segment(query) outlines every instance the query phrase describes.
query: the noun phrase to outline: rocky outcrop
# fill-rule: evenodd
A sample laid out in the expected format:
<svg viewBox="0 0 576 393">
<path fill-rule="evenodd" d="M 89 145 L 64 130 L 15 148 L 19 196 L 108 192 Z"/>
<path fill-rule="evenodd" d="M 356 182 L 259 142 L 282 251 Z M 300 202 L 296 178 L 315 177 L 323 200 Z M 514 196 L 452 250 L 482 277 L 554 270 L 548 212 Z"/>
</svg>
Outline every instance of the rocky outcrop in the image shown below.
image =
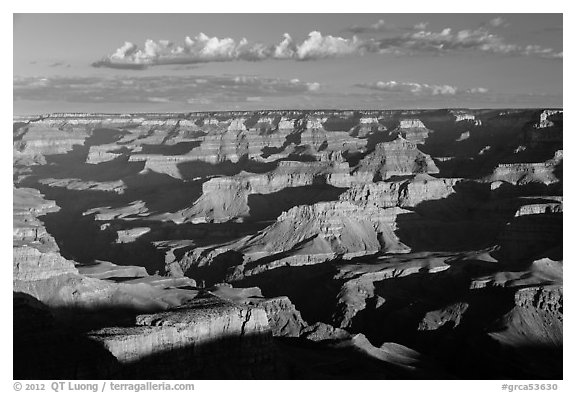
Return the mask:
<svg viewBox="0 0 576 393">
<path fill-rule="evenodd" d="M 539 121 L 532 127 L 527 128 L 526 133 L 526 141 L 529 146 L 533 148 L 545 148 L 548 146 L 554 146 L 557 148 L 561 148 L 563 139 L 563 111 L 559 110 L 544 110 L 540 115 Z"/>
<path fill-rule="evenodd" d="M 349 132 L 339 131 L 327 131 L 320 127 L 316 128 L 317 124 L 313 124 L 311 127 L 310 123 L 307 128 L 300 134 L 301 141 L 301 145 L 310 146 L 315 155 L 318 152 L 326 151 L 343 152 L 355 152 L 365 147 L 368 142 L 364 139 L 350 138 Z"/>
<path fill-rule="evenodd" d="M 64 154 L 72 150 L 75 145 L 83 145 L 89 134 L 83 129 L 77 129 L 53 128 L 48 124 L 36 123 L 32 123 L 19 130 L 19 134 L 14 141 L 14 162 L 18 165 L 40 165 L 46 163 L 46 156 L 53 155 Z"/>
<path fill-rule="evenodd" d="M 493 182 L 498 181 L 502 181 L 517 185 L 522 185 L 530 183 L 540 183 L 546 185 L 554 184 L 560 181 L 556 174 L 559 166 L 562 165 L 563 157 L 563 151 L 558 149 L 553 158 L 544 162 L 534 163 L 521 163 L 499 164 L 494 170 L 493 174 L 486 179 Z"/>
<path fill-rule="evenodd" d="M 276 200 L 272 206 L 263 198 L 254 195 L 262 196 L 292 189 L 290 198 L 294 204 L 313 202 L 334 194 L 331 187 L 344 187 L 350 184 L 349 168 L 348 163 L 331 158 L 325 161 L 306 163 L 295 161 L 282 161 L 275 170 L 264 174 L 256 174 L 243 172 L 233 177 L 220 177 L 211 179 L 202 185 L 202 196 L 190 207 L 171 215 L 171 219 L 176 222 L 224 222 L 232 220 L 242 221 L 249 218 L 267 217 L 277 211 L 279 207 L 284 206 L 282 201 Z"/>
<path fill-rule="evenodd" d="M 376 145 L 375 151 L 371 153 L 361 160 L 358 166 L 353 172 L 354 177 L 363 179 L 367 182 L 382 180 L 386 180 L 394 176 L 412 175 L 419 173 L 438 173 L 439 169 L 430 156 L 421 152 L 415 144 L 400 136 L 392 142 L 383 142 Z"/>
<path fill-rule="evenodd" d="M 227 280 L 236 280 L 283 266 L 296 266 L 317 264 L 339 258 L 348 258 L 380 252 L 405 252 L 409 250 L 394 233 L 396 216 L 408 213 L 400 208 L 382 209 L 372 205 L 362 206 L 346 202 L 322 202 L 309 206 L 297 206 L 284 213 L 270 226 L 258 233 L 226 246 L 214 248 L 198 248 L 188 253 L 180 262 L 184 273 L 190 269 L 205 268 L 222 263 L 221 258 L 228 258 L 227 253 L 232 253 L 240 256 L 240 261 L 227 275 Z"/>
<path fill-rule="evenodd" d="M 555 117 L 559 120 L 561 121 L 562 119 L 563 111 L 561 110 L 544 110 L 540 115 L 539 121 L 537 125 L 536 124 L 536 128 L 546 128 L 554 126 L 554 122 L 549 119 Z"/>
<path fill-rule="evenodd" d="M 473 114 L 468 113 L 464 112 L 454 112 L 455 120 L 455 122 L 465 122 L 469 123 L 474 126 L 480 126 L 482 125 L 482 121 L 478 119 L 475 118 L 477 117 Z"/>
<path fill-rule="evenodd" d="M 409 208 L 417 206 L 420 202 L 437 200 L 448 197 L 455 192 L 454 187 L 461 179 L 449 178 L 435 178 L 426 174 L 419 174 L 407 180 L 380 182 L 361 185 L 354 185 L 347 191 L 340 196 L 340 200 L 358 203 L 370 203 L 382 208 L 395 207 Z"/>
<path fill-rule="evenodd" d="M 299 337 L 301 334 L 303 329 L 307 327 L 307 323 L 302 318 L 299 311 L 297 310 L 288 297 L 284 296 L 275 298 L 268 299 L 257 304 L 265 310 L 268 317 L 268 322 L 274 336 L 289 337 Z"/>
<path fill-rule="evenodd" d="M 514 308 L 499 320 L 497 331 L 490 333 L 491 337 L 503 347 L 509 353 L 510 361 L 513 361 L 517 368 L 521 368 L 528 375 L 533 375 L 542 378 L 556 378 L 561 375 L 563 338 L 563 288 L 560 284 L 536 287 L 524 288 L 517 291 L 514 298 Z"/>
<path fill-rule="evenodd" d="M 349 328 L 360 322 L 354 318 L 366 308 L 377 310 L 386 304 L 386 299 L 380 296 L 376 290 L 377 283 L 387 280 L 391 280 L 418 274 L 425 271 L 431 274 L 443 272 L 450 267 L 445 262 L 451 254 L 430 255 L 425 253 L 420 255 L 408 254 L 404 257 L 400 255 L 384 256 L 374 260 L 370 263 L 345 266 L 341 268 L 335 278 L 343 281 L 337 297 L 337 303 L 335 311 L 332 317 L 336 326 L 343 328 Z"/>
<path fill-rule="evenodd" d="M 165 309 L 180 304 L 188 299 L 197 296 L 195 291 L 165 290 L 163 286 L 151 282 L 133 281 L 128 284 L 119 284 L 98 279 L 120 277 L 123 279 L 148 276 L 144 268 L 132 267 L 119 268 L 108 262 L 102 262 L 90 268 L 81 269 L 89 274 L 81 274 L 73 261 L 63 258 L 53 237 L 48 233 L 38 217 L 49 212 L 53 212 L 59 209 L 52 201 L 46 201 L 37 190 L 25 189 L 14 189 L 14 227 L 13 250 L 13 292 L 24 293 L 52 307 L 95 309 L 106 307 L 122 307 L 153 311 Z M 194 281 L 187 280 L 176 285 L 185 286 L 195 285 Z"/>
<path fill-rule="evenodd" d="M 380 123 L 378 118 L 374 117 L 366 116 L 362 116 L 359 120 L 359 124 L 350 131 L 351 134 L 356 136 L 360 138 L 364 138 L 373 133 L 379 132 L 383 132 L 387 130 L 385 126 Z"/>
<path fill-rule="evenodd" d="M 410 142 L 418 144 L 424 144 L 429 135 L 431 131 L 425 127 L 421 120 L 417 119 L 402 119 L 398 127 L 395 131 L 401 135 L 405 139 Z"/>
<path fill-rule="evenodd" d="M 393 232 L 395 219 L 398 214 L 402 214 L 402 210 L 372 208 L 368 207 L 364 208 L 348 202 L 326 202 L 308 206 L 298 206 L 281 215 L 274 224 L 255 237 L 246 241 L 239 249 L 251 261 L 267 255 L 289 251 L 297 246 L 299 254 L 305 254 L 304 250 L 308 249 L 311 258 L 315 255 L 321 259 L 325 259 L 327 255 L 340 255 L 344 257 L 375 252 L 381 250 L 405 250 Z"/>
<path fill-rule="evenodd" d="M 436 330 L 448 325 L 452 328 L 458 327 L 461 323 L 470 304 L 463 302 L 457 302 L 437 310 L 433 310 L 426 313 L 419 324 L 418 329 L 423 331 L 432 330 Z"/>
<path fill-rule="evenodd" d="M 40 288 L 47 280 L 64 278 L 71 274 L 76 274 L 77 272 L 72 261 L 67 260 L 61 257 L 58 247 L 54 239 L 46 230 L 43 224 L 37 217 L 60 210 L 54 201 L 46 201 L 36 189 L 13 188 L 13 289 L 17 292 L 26 292 L 37 286 Z"/>
<path fill-rule="evenodd" d="M 237 306 L 214 297 L 197 300 L 179 308 L 160 313 L 137 315 L 135 326 L 127 327 L 106 328 L 88 333 L 91 339 L 102 344 L 122 365 L 121 374 L 124 378 L 145 374 L 152 378 L 160 377 L 175 379 L 232 378 L 267 378 L 280 376 L 278 361 L 273 346 L 266 312 L 261 308 Z"/>
</svg>

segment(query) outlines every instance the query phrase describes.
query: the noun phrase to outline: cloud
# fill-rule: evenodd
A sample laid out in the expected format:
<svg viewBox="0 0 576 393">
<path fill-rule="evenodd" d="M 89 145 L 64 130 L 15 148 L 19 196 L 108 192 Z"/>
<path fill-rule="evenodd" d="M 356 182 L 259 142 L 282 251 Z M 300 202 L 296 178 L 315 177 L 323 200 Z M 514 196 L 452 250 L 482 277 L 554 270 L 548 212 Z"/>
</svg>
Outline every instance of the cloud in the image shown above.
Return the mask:
<svg viewBox="0 0 576 393">
<path fill-rule="evenodd" d="M 508 24 L 505 18 L 501 17 L 495 17 L 487 22 L 487 26 L 488 25 L 495 28 L 502 27 L 506 27 L 509 25 Z"/>
<path fill-rule="evenodd" d="M 187 36 L 181 46 L 166 40 L 146 40 L 142 49 L 132 42 L 126 42 L 111 54 L 93 63 L 92 66 L 134 70 L 141 70 L 151 66 L 171 64 L 189 64 L 228 61 L 262 61 L 267 59 L 304 61 L 370 53 L 401 55 L 412 54 L 439 54 L 451 52 L 472 52 L 559 59 L 563 58 L 563 53 L 538 45 L 521 45 L 508 43 L 501 37 L 491 32 L 485 27 L 455 31 L 448 27 L 436 32 L 427 30 L 428 24 L 423 22 L 411 27 L 397 28 L 381 20 L 367 27 L 355 27 L 348 30 L 360 33 L 388 31 L 395 34 L 382 38 L 359 38 L 355 36 L 348 38 L 323 34 L 318 31 L 313 31 L 300 43 L 294 41 L 290 34 L 285 33 L 280 41 L 274 44 L 268 44 L 253 42 L 243 38 L 238 41 L 229 37 L 225 38 L 211 37 L 201 33 L 194 37 Z M 494 18 L 490 24 L 501 26 L 507 22 L 502 18 Z"/>
<path fill-rule="evenodd" d="M 397 31 L 399 29 L 395 25 L 385 22 L 382 18 L 375 23 L 371 25 L 367 26 L 353 26 L 345 30 L 347 31 L 358 34 L 381 32 Z"/>
<path fill-rule="evenodd" d="M 362 42 L 355 37 L 348 39 L 340 37 L 336 37 L 329 35 L 324 37 L 319 31 L 314 31 L 309 34 L 308 38 L 297 47 L 296 54 L 297 59 L 302 60 L 316 59 L 330 57 L 337 57 L 357 53 L 361 48 Z"/>
<path fill-rule="evenodd" d="M 427 27 L 429 23 L 427 22 L 421 22 L 415 25 L 414 25 L 413 29 L 416 30 L 425 30 Z"/>
<path fill-rule="evenodd" d="M 59 61 L 49 64 L 49 67 L 53 68 L 58 67 L 64 67 L 69 68 L 70 66 L 71 65 L 62 61 Z"/>
<path fill-rule="evenodd" d="M 383 19 L 379 19 L 376 23 L 366 26 L 353 26 L 346 29 L 345 31 L 357 34 L 378 33 L 384 33 L 408 31 L 415 31 L 427 29 L 426 28 L 429 23 L 421 22 L 413 26 L 403 27 L 399 27 L 393 24 L 387 22 Z"/>
<path fill-rule="evenodd" d="M 143 70 L 147 68 L 146 64 L 125 63 L 118 63 L 114 62 L 109 59 L 104 59 L 91 63 L 92 67 L 99 68 L 101 67 L 117 69 L 138 70 Z"/>
<path fill-rule="evenodd" d="M 474 88 L 473 88 L 466 90 L 467 93 L 476 94 L 483 94 L 488 93 L 488 89 L 481 87 L 476 87 Z"/>
<path fill-rule="evenodd" d="M 551 48 L 546 48 L 539 45 L 520 45 L 507 43 L 503 38 L 482 27 L 474 30 L 466 29 L 453 32 L 451 28 L 445 28 L 438 32 L 422 30 L 415 32 L 380 39 L 370 43 L 370 51 L 378 51 L 384 53 L 434 53 L 459 52 L 476 52 L 508 55 L 531 56 L 556 59 L 562 57 L 562 52 L 556 52 Z"/>
<path fill-rule="evenodd" d="M 439 95 L 444 96 L 452 96 L 458 94 L 483 94 L 488 92 L 486 88 L 479 87 L 463 90 L 457 87 L 449 85 L 436 85 L 424 84 L 413 82 L 380 81 L 372 83 L 365 83 L 356 85 L 356 86 L 369 89 L 387 92 L 392 92 L 407 93 L 418 96 L 435 96 Z"/>
<path fill-rule="evenodd" d="M 210 62 L 242 60 L 251 61 L 259 61 L 267 59 L 284 59 L 307 60 L 341 56 L 355 53 L 360 49 L 361 43 L 357 38 L 348 39 L 329 35 L 324 37 L 320 32 L 313 31 L 309 34 L 308 38 L 299 44 L 295 43 L 289 34 L 285 33 L 281 41 L 277 44 L 269 45 L 249 41 L 243 37 L 239 42 L 231 38 L 210 37 L 202 33 L 193 38 L 186 37 L 183 45 L 177 45 L 169 41 L 162 40 L 156 41 L 147 39 L 142 49 L 130 42 L 126 42 L 111 54 L 93 63 L 93 67 L 105 67 L 121 69 L 144 69 L 149 66 L 171 64 L 186 64 Z"/>
<path fill-rule="evenodd" d="M 289 59 L 294 57 L 297 51 L 297 46 L 293 41 L 291 36 L 287 32 L 283 36 L 283 40 L 277 45 L 274 48 L 273 54 L 273 58 L 278 59 Z"/>
<path fill-rule="evenodd" d="M 259 97 L 263 101 L 268 97 L 282 97 L 316 95 L 322 89 L 318 82 L 305 82 L 297 79 L 263 78 L 257 76 L 241 75 L 213 76 L 189 76 L 105 77 L 15 77 L 13 83 L 14 99 L 41 101 L 41 100 L 85 103 L 101 102 L 114 103 L 168 103 L 245 102 L 248 97 Z"/>
</svg>

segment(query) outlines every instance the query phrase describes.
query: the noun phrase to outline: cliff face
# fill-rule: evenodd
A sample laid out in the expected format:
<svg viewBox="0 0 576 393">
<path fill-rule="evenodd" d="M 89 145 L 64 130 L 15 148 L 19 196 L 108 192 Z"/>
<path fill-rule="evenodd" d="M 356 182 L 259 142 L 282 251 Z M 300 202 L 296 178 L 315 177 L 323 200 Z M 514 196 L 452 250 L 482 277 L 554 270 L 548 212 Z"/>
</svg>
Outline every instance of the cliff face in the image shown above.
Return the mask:
<svg viewBox="0 0 576 393">
<path fill-rule="evenodd" d="M 384 142 L 376 145 L 375 151 L 363 158 L 354 173 L 354 176 L 371 180 L 387 180 L 394 176 L 410 175 L 420 173 L 438 173 L 439 170 L 430 156 L 425 154 L 418 150 L 416 145 L 399 136 L 398 138 L 391 142 Z"/>
<path fill-rule="evenodd" d="M 65 127 L 54 128 L 49 124 L 37 123 L 33 123 L 23 127 L 22 129 L 17 130 L 18 133 L 14 135 L 14 156 L 15 164 L 20 165 L 25 165 L 46 164 L 46 155 L 64 154 L 72 150 L 75 145 L 83 145 L 89 134 L 81 128 L 63 128 Z"/>
<path fill-rule="evenodd" d="M 276 358 L 266 312 L 260 308 L 236 306 L 213 297 L 197 300 L 185 306 L 165 312 L 137 316 L 135 327 L 119 328 L 106 328 L 87 334 L 90 338 L 102 344 L 120 362 L 121 368 L 120 375 L 124 378 L 134 377 L 144 372 L 152 378 L 160 377 L 176 379 L 231 378 L 266 378 L 279 376 L 279 366 Z"/>
<path fill-rule="evenodd" d="M 54 238 L 47 232 L 45 227 L 37 217 L 60 210 L 54 201 L 48 201 L 35 189 L 13 188 L 13 212 L 14 216 L 13 225 L 13 287 L 14 291 L 36 292 L 45 293 L 45 296 L 51 296 L 48 282 L 64 279 L 69 275 L 78 274 L 73 262 L 62 258 Z"/>
<path fill-rule="evenodd" d="M 349 188 L 350 189 L 340 196 L 340 200 L 361 203 L 370 203 L 382 208 L 395 207 L 395 206 L 404 208 L 413 207 L 424 201 L 431 201 L 445 198 L 454 193 L 454 185 L 458 183 L 461 179 L 451 179 L 435 178 L 429 175 L 423 174 L 419 174 L 407 180 L 380 182 L 362 185 L 356 185 Z"/>
<path fill-rule="evenodd" d="M 559 150 L 555 154 L 553 158 L 544 162 L 532 163 L 499 164 L 495 169 L 493 173 L 488 179 L 491 181 L 503 181 L 517 185 L 522 185 L 530 183 L 540 183 L 548 185 L 561 181 L 557 176 L 558 170 L 561 167 L 563 159 L 563 151 Z"/>
<path fill-rule="evenodd" d="M 431 131 L 425 127 L 425 125 L 418 119 L 401 119 L 398 129 L 396 131 L 405 139 L 410 142 L 418 144 L 424 144 L 429 135 Z"/>
<path fill-rule="evenodd" d="M 338 258 L 348 259 L 357 256 L 373 254 L 379 252 L 406 252 L 410 249 L 402 244 L 394 233 L 396 216 L 409 213 L 399 208 L 381 209 L 374 206 L 363 206 L 341 201 L 337 202 L 322 202 L 309 206 L 297 206 L 284 213 L 271 225 L 255 235 L 247 237 L 228 245 L 214 248 L 200 248 L 190 251 L 180 261 L 183 272 L 189 272 L 199 268 L 206 270 L 212 266 L 216 272 L 218 265 L 229 264 L 229 269 L 223 271 L 224 276 L 215 276 L 211 280 L 238 280 L 248 276 L 259 274 L 283 266 L 298 266 L 318 264 Z"/>
</svg>

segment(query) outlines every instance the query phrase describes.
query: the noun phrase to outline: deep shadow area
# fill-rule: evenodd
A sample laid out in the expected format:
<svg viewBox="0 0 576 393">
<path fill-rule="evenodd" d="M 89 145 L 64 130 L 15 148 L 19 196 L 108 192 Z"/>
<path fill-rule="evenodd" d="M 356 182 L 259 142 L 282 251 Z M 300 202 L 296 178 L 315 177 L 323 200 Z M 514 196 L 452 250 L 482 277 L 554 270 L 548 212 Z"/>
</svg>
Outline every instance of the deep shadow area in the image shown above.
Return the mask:
<svg viewBox="0 0 576 393">
<path fill-rule="evenodd" d="M 477 119 L 481 121 L 481 125 L 474 125 L 470 120 L 456 122 L 453 114 L 446 110 L 423 112 L 417 117 L 430 129 L 435 131 L 426 139 L 425 144 L 418 146 L 421 151 L 434 157 L 453 157 L 452 161 L 437 162 L 441 176 L 452 177 L 478 178 L 489 175 L 499 163 L 510 161 L 510 157 L 514 157 L 514 150 L 520 145 L 526 142 L 526 129 L 532 127 L 538 118 L 538 110 L 522 110 L 510 111 L 503 116 L 499 110 L 472 111 Z M 459 140 L 464 133 L 470 134 L 467 139 Z"/>
<path fill-rule="evenodd" d="M 411 248 L 413 252 L 422 251 L 459 251 L 479 249 L 485 248 L 494 244 L 501 229 L 508 218 L 514 214 L 515 210 L 510 209 L 506 212 L 499 211 L 496 215 L 490 213 L 489 204 L 491 200 L 489 185 L 463 181 L 454 185 L 455 193 L 441 199 L 422 201 L 412 208 L 413 212 L 398 215 L 396 221 L 397 230 L 395 232 L 401 241 Z"/>
<path fill-rule="evenodd" d="M 181 142 L 171 145 L 167 145 L 163 144 L 159 145 L 142 144 L 142 151 L 138 154 L 157 154 L 169 156 L 176 155 L 183 155 L 189 153 L 193 149 L 201 145 L 201 141 L 193 141 L 189 142 Z"/>
<path fill-rule="evenodd" d="M 515 306 L 514 296 L 517 288 L 488 288 L 472 291 L 469 286 L 472 277 L 497 271 L 500 266 L 476 261 L 472 264 L 454 265 L 447 271 L 431 274 L 425 271 L 417 274 L 374 282 L 374 297 L 366 299 L 366 308 L 356 314 L 351 327 L 351 332 L 363 332 L 376 347 L 386 342 L 396 342 L 414 349 L 431 359 L 434 363 L 460 379 L 496 379 L 503 378 L 526 379 L 562 379 L 562 347 L 551 345 L 540 346 L 536 345 L 505 346 L 489 336 L 490 332 L 498 331 L 498 324 Z M 449 311 L 451 307 L 457 307 L 464 305 L 459 317 Z M 432 329 L 425 328 L 424 321 L 430 324 L 441 323 Z M 385 301 L 376 303 L 376 297 Z"/>
<path fill-rule="evenodd" d="M 186 180 L 202 177 L 221 176 L 233 176 L 243 171 L 254 173 L 265 173 L 274 170 L 277 166 L 277 162 L 266 163 L 250 160 L 246 154 L 236 163 L 229 161 L 225 161 L 217 164 L 213 164 L 202 161 L 188 161 L 180 163 L 177 166 L 182 178 Z"/>
<path fill-rule="evenodd" d="M 232 282 L 233 286 L 243 288 L 257 286 L 261 289 L 264 297 L 288 296 L 292 302 L 301 313 L 303 318 L 309 323 L 320 322 L 330 323 L 331 318 L 336 306 L 336 298 L 341 286 L 341 282 L 332 279 L 337 271 L 334 261 L 313 265 L 281 267 L 267 271 L 257 275 L 246 277 L 241 280 Z"/>
<path fill-rule="evenodd" d="M 193 379 L 357 379 L 445 378 L 445 374 L 430 370 L 411 370 L 371 357 L 349 345 L 328 342 L 318 343 L 296 338 L 272 338 L 269 331 L 231 336 L 222 336 L 145 354 L 139 346 L 153 330 L 158 333 L 171 328 L 159 326 L 137 327 L 133 323 L 111 330 L 91 331 L 79 329 L 76 323 L 82 318 L 70 318 L 74 311 L 82 316 L 91 312 L 76 308 L 65 310 L 47 307 L 28 294 L 14 293 L 14 378 L 23 380 L 36 379 L 129 379 L 174 380 Z M 142 354 L 132 361 L 120 362 L 99 340 L 112 338 L 113 335 L 124 336 L 126 349 L 117 348 L 122 354 L 132 350 Z M 101 310 L 91 310 L 95 318 Z"/>
<path fill-rule="evenodd" d="M 287 211 L 293 207 L 301 205 L 312 205 L 318 202 L 332 201 L 336 201 L 342 193 L 347 190 L 344 188 L 340 188 L 329 185 L 319 184 L 315 185 L 285 188 L 279 191 L 268 194 L 252 194 L 248 195 L 248 204 L 250 211 L 250 221 L 261 221 L 274 220 L 283 212 Z"/>
<path fill-rule="evenodd" d="M 358 125 L 361 117 L 362 116 L 360 112 L 355 111 L 353 115 L 349 117 L 338 116 L 334 115 L 328 117 L 326 121 L 322 124 L 323 128 L 327 131 L 342 131 L 347 132 L 353 128 L 354 126 Z"/>
<path fill-rule="evenodd" d="M 111 377 L 119 370 L 119 364 L 115 357 L 100 344 L 89 339 L 85 336 L 56 321 L 50 309 L 33 297 L 27 294 L 13 292 L 13 358 L 14 364 L 13 378 L 21 380 L 36 379 L 98 379 Z"/>
</svg>

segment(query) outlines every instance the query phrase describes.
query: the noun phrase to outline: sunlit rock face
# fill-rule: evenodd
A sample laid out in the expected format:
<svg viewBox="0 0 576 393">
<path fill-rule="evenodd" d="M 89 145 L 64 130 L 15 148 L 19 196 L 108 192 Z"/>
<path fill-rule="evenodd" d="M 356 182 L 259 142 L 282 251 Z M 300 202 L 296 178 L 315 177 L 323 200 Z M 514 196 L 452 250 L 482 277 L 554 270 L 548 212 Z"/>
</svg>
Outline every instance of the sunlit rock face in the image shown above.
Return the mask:
<svg viewBox="0 0 576 393">
<path fill-rule="evenodd" d="M 540 115 L 539 122 L 536 126 L 536 128 L 546 128 L 554 126 L 555 122 L 551 119 L 557 120 L 555 121 L 562 121 L 563 110 L 544 110 Z"/>
<path fill-rule="evenodd" d="M 87 132 L 81 129 L 65 128 L 63 126 L 53 127 L 53 124 L 35 123 L 25 126 L 23 130 L 19 130 L 20 134 L 14 145 L 14 155 L 15 163 L 24 165 L 45 164 L 47 155 L 64 154 L 72 150 L 75 145 L 82 146 L 88 136 Z"/>
<path fill-rule="evenodd" d="M 355 171 L 354 176 L 362 179 L 379 180 L 388 180 L 394 176 L 410 175 L 420 173 L 438 173 L 439 170 L 431 157 L 418 149 L 416 144 L 411 142 L 400 136 L 393 141 L 389 142 L 383 142 L 376 145 L 375 151 L 364 158 L 360 162 L 358 167 Z"/>
<path fill-rule="evenodd" d="M 26 188 L 13 188 L 13 210 L 14 214 L 13 227 L 13 283 L 14 291 L 19 292 L 33 291 L 44 292 L 42 285 L 51 280 L 58 280 L 72 274 L 78 273 L 72 261 L 66 260 L 60 255 L 58 247 L 54 239 L 48 232 L 38 217 L 51 212 L 57 212 L 59 208 L 54 201 L 45 200 L 38 190 Z"/>
<path fill-rule="evenodd" d="M 81 114 L 63 113 L 18 117 L 13 125 L 13 262 L 15 377 L 22 379 L 416 379 L 561 379 L 563 343 L 563 110 L 543 109 L 372 110 L 275 110 L 196 113 Z"/>
<path fill-rule="evenodd" d="M 402 119 L 396 131 L 404 138 L 409 141 L 418 144 L 424 144 L 429 135 L 430 130 L 425 127 L 421 120 L 417 119 Z"/>
<path fill-rule="evenodd" d="M 379 182 L 362 185 L 355 185 L 349 188 L 345 193 L 340 196 L 340 200 L 350 201 L 360 203 L 364 202 L 373 204 L 379 207 L 387 208 L 388 207 L 416 207 L 420 202 L 437 200 L 445 198 L 455 193 L 454 186 L 462 179 L 448 178 L 436 178 L 426 174 L 419 174 L 410 179 L 394 181 Z"/>
<path fill-rule="evenodd" d="M 558 177 L 558 169 L 561 168 L 563 160 L 563 151 L 559 150 L 555 152 L 554 157 L 544 162 L 530 163 L 514 163 L 500 164 L 495 168 L 493 173 L 489 178 L 490 181 L 503 181 L 517 185 L 521 185 L 531 183 L 540 183 L 546 185 L 557 183 L 561 180 Z"/>
<path fill-rule="evenodd" d="M 102 345 L 111 352 L 123 367 L 123 373 L 126 377 L 138 375 L 144 370 L 149 376 L 168 376 L 175 379 L 182 378 L 209 378 L 218 375 L 234 378 L 264 378 L 280 374 L 266 312 L 261 308 L 237 306 L 215 298 L 209 298 L 195 301 L 184 307 L 161 313 L 137 315 L 135 327 L 125 328 L 107 328 L 88 333 L 89 337 Z M 185 363 L 187 367 L 178 367 Z"/>
</svg>

